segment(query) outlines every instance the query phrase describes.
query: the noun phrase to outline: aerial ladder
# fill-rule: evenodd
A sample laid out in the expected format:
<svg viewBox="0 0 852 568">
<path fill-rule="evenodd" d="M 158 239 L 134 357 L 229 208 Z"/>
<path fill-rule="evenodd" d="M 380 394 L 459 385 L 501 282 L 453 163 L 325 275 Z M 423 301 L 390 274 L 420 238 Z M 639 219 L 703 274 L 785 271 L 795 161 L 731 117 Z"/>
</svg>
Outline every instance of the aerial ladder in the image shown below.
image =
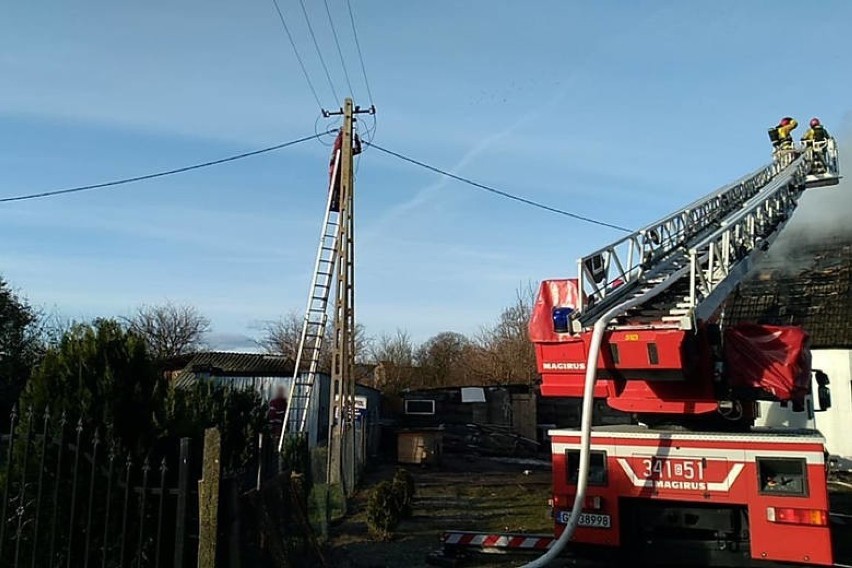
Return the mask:
<svg viewBox="0 0 852 568">
<path fill-rule="evenodd" d="M 576 398 L 583 402 L 580 430 L 551 430 L 554 485 L 552 503 L 557 537 L 547 553 L 527 566 L 545 566 L 561 553 L 569 539 L 607 557 L 622 555 L 684 566 L 693 560 L 739 566 L 770 561 L 829 566 L 833 561 L 828 515 L 824 438 L 816 431 L 766 431 L 753 428 L 758 400 L 776 400 L 804 411 L 812 385 L 807 335 L 802 329 L 754 325 L 725 326 L 724 303 L 786 225 L 806 188 L 836 185 L 840 179 L 836 145 L 833 138 L 821 146 L 810 145 L 775 154 L 773 162 L 659 220 L 578 260 L 578 278 L 543 281 L 529 327 L 542 380 L 541 395 Z M 595 398 L 634 417 L 633 425 L 593 427 L 592 409 Z M 830 404 L 824 374 L 815 372 L 822 407 Z"/>
</svg>

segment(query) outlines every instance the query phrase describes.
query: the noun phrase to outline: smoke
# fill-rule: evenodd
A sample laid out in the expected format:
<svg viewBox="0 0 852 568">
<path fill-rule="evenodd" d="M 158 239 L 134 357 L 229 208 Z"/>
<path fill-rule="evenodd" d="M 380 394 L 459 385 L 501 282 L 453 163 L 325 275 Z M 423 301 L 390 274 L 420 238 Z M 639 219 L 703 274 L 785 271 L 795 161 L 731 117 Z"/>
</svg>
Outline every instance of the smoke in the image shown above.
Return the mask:
<svg viewBox="0 0 852 568">
<path fill-rule="evenodd" d="M 839 148 L 840 172 L 843 177 L 838 185 L 820 188 L 811 188 L 804 192 L 791 219 L 782 231 L 767 255 L 767 261 L 784 261 L 789 263 L 792 259 L 809 256 L 811 252 L 835 248 L 852 243 L 852 113 L 848 113 L 835 134 Z"/>
</svg>

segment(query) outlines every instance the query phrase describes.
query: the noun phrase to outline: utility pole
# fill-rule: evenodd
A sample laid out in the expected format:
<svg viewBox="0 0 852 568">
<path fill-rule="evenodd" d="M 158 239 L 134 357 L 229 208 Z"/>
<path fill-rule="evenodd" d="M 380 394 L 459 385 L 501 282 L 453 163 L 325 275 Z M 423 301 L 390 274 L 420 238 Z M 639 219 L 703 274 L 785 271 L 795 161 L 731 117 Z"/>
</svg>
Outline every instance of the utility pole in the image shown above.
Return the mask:
<svg viewBox="0 0 852 568">
<path fill-rule="evenodd" d="M 340 206 L 335 273 L 336 277 L 332 363 L 332 377 L 329 409 L 328 484 L 341 483 L 347 496 L 353 493 L 356 481 L 356 474 L 361 464 L 357 463 L 355 428 L 355 377 L 354 373 L 355 341 L 354 262 L 354 153 L 353 148 L 355 115 L 376 112 L 373 107 L 366 110 L 355 107 L 351 98 L 346 98 L 342 109 L 337 112 L 324 112 L 324 116 L 343 115 L 343 121 L 340 166 L 339 202 Z"/>
</svg>

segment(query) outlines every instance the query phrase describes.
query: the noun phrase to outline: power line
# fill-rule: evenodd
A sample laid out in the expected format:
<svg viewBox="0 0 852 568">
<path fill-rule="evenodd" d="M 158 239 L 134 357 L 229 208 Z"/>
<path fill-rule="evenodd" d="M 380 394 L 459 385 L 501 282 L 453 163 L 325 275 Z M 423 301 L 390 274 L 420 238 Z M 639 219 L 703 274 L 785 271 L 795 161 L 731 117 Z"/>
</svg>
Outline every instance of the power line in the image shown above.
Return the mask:
<svg viewBox="0 0 852 568">
<path fill-rule="evenodd" d="M 340 101 L 327 66 L 323 57 L 315 34 L 303 0 L 299 0 L 307 25 L 310 34 L 320 61 L 326 76 L 333 95 L 336 102 Z"/>
<path fill-rule="evenodd" d="M 382 147 L 374 143 L 368 143 L 371 147 L 402 160 L 439 174 L 456 180 L 497 195 L 535 207 L 585 222 L 614 229 L 632 234 L 632 230 L 622 226 L 606 222 L 553 207 L 516 195 L 477 182 L 446 171 L 419 161 L 404 155 Z"/>
<path fill-rule="evenodd" d="M 238 160 L 282 149 L 315 139 L 328 133 L 327 132 L 313 135 L 268 147 L 215 160 L 155 173 L 94 184 L 11 197 L 0 198 L 0 203 L 7 202 L 21 201 L 48 197 L 116 186 L 182 173 Z"/>
<path fill-rule="evenodd" d="M 352 29 L 363 75 L 368 94 L 370 104 L 373 105 L 373 98 L 365 67 L 364 60 L 359 40 L 353 12 L 350 0 L 346 0 Z"/>
<path fill-rule="evenodd" d="M 277 13 L 283 28 L 286 33 L 304 76 L 319 108 L 322 110 L 323 106 L 321 101 L 308 73 L 303 60 L 299 53 L 294 40 L 279 5 L 277 0 L 272 0 Z"/>
<path fill-rule="evenodd" d="M 331 14 L 328 2 L 328 0 L 324 0 L 327 15 L 341 63 L 346 81 L 349 88 L 350 96 L 354 96 L 354 91 L 351 83 L 349 74 L 345 62 L 338 35 Z"/>
</svg>

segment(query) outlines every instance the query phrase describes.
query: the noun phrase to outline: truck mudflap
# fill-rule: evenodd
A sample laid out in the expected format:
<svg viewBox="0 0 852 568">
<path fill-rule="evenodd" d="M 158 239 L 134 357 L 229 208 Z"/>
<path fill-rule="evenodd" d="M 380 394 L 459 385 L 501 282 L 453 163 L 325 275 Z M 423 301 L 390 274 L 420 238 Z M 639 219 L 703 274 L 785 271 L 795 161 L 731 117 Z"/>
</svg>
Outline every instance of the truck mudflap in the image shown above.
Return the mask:
<svg viewBox="0 0 852 568">
<path fill-rule="evenodd" d="M 590 475 L 583 511 L 573 542 L 644 555 L 677 550 L 674 560 L 681 562 L 691 548 L 697 551 L 697 558 L 721 557 L 732 565 L 747 565 L 754 561 L 790 562 L 801 565 L 834 566 L 832 548 L 823 436 L 813 431 L 778 432 L 756 431 L 735 434 L 652 430 L 638 426 L 602 427 L 593 431 Z M 574 499 L 580 447 L 579 431 L 555 430 L 550 432 L 552 441 L 555 535 L 560 535 Z"/>
</svg>

